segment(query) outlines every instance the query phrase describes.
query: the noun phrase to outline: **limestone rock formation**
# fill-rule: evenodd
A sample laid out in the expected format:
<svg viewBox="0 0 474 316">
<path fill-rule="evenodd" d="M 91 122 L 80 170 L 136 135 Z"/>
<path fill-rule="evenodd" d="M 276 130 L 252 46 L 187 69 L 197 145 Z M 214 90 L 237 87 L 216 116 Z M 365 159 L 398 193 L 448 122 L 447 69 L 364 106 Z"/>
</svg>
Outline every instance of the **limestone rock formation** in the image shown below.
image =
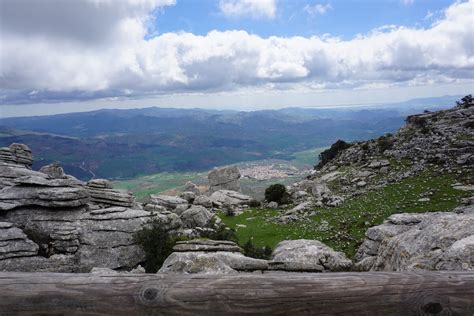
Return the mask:
<svg viewBox="0 0 474 316">
<path fill-rule="evenodd" d="M 387 271 L 428 270 L 474 270 L 474 206 L 469 205 L 457 208 L 454 212 L 443 212 L 416 214 L 405 213 L 392 215 L 381 225 L 370 228 L 367 232 L 365 240 L 358 250 L 355 258 L 357 262 L 356 268 L 360 270 Z"/>
<path fill-rule="evenodd" d="M 241 175 L 239 169 L 235 166 L 230 167 L 216 168 L 208 173 L 209 189 L 210 193 L 212 193 L 221 190 L 228 190 L 240 192 L 240 180 Z"/>
<path fill-rule="evenodd" d="M 41 167 L 39 171 L 47 175 L 51 178 L 56 179 L 60 179 L 67 178 L 67 177 L 62 167 L 57 163 L 52 163 Z"/>
<path fill-rule="evenodd" d="M 211 194 L 210 198 L 213 203 L 214 203 L 218 206 L 225 204 L 233 206 L 249 205 L 252 202 L 253 198 L 235 191 L 227 190 L 220 190 Z"/>
<path fill-rule="evenodd" d="M 39 250 L 39 246 L 29 239 L 25 233 L 20 229 L 16 227 L 13 223 L 5 222 L 0 222 L 0 260 L 16 257 L 26 257 L 38 255 L 37 254 Z"/>
<path fill-rule="evenodd" d="M 173 210 L 177 208 L 178 206 L 183 205 L 187 205 L 188 201 L 184 199 L 183 198 L 170 196 L 157 194 L 153 194 L 151 195 L 150 196 L 150 203 L 152 203 L 163 207 L 167 209 L 168 210 Z"/>
<path fill-rule="evenodd" d="M 181 216 L 183 223 L 184 228 L 189 228 L 204 227 L 209 226 L 210 222 L 214 215 L 207 209 L 202 206 L 194 205 L 182 213 Z"/>
<path fill-rule="evenodd" d="M 97 204 L 105 206 L 115 206 L 132 207 L 134 202 L 134 198 L 132 194 L 124 190 L 113 189 L 111 184 L 108 180 L 102 179 L 94 179 L 87 182 L 87 188 L 91 197 L 91 201 Z"/>
<path fill-rule="evenodd" d="M 10 163 L 24 166 L 30 168 L 33 162 L 33 156 L 31 151 L 29 147 L 23 144 L 13 143 L 8 147 L 4 147 L 0 148 L 0 161 L 7 163 Z"/>
<path fill-rule="evenodd" d="M 268 264 L 266 260 L 255 259 L 247 257 L 240 253 L 240 249 L 235 243 L 231 242 L 200 240 L 195 240 L 182 243 L 177 243 L 172 254 L 166 259 L 158 273 L 186 273 L 215 274 L 225 274 L 241 272 L 249 272 L 258 270 L 262 271 L 268 269 Z"/>
<path fill-rule="evenodd" d="M 350 270 L 352 264 L 351 260 L 347 259 L 343 253 L 334 251 L 333 249 L 316 240 L 307 240 L 301 239 L 299 240 L 286 240 L 279 243 L 274 250 L 272 255 L 272 259 L 269 263 L 272 270 L 307 272 L 344 271 Z"/>
</svg>

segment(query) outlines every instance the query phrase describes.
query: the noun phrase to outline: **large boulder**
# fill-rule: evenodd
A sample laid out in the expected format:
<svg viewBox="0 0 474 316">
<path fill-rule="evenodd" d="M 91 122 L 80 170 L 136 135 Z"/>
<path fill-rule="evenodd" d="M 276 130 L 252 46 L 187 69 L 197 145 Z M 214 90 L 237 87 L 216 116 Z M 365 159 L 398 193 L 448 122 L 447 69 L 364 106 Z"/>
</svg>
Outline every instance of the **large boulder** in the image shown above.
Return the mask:
<svg viewBox="0 0 474 316">
<path fill-rule="evenodd" d="M 241 176 L 240 172 L 238 168 L 234 166 L 230 167 L 216 168 L 209 172 L 208 176 L 209 186 L 209 190 L 211 193 L 215 192 L 219 190 L 228 190 L 240 192 L 240 180 L 239 180 Z"/>
<path fill-rule="evenodd" d="M 225 274 L 241 272 L 249 272 L 258 270 L 262 271 L 268 269 L 268 264 L 266 260 L 255 259 L 247 257 L 240 253 L 240 247 L 234 243 L 229 241 L 195 240 L 178 243 L 174 248 L 174 252 L 166 259 L 158 273 L 171 273 L 188 274 L 192 273 L 207 274 Z"/>
<path fill-rule="evenodd" d="M 179 197 L 163 195 L 159 194 L 153 194 L 151 195 L 150 196 L 150 204 L 155 204 L 163 207 L 171 211 L 177 208 L 178 206 L 183 205 L 187 205 L 188 201 L 184 199 Z"/>
<path fill-rule="evenodd" d="M 181 214 L 181 219 L 185 228 L 208 227 L 214 215 L 207 209 L 202 206 L 194 205 L 188 209 Z"/>
<path fill-rule="evenodd" d="M 474 205 L 457 208 L 456 212 L 443 212 L 416 214 L 396 214 L 391 216 L 381 225 L 372 228 L 367 231 L 365 240 L 358 250 L 355 258 L 357 262 L 356 267 L 360 270 L 388 271 L 433 270 L 472 270 L 474 266 Z"/>
<path fill-rule="evenodd" d="M 227 190 L 220 190 L 211 194 L 210 198 L 212 202 L 218 206 L 221 206 L 225 204 L 227 205 L 234 206 L 249 205 L 253 200 L 253 198 L 235 191 Z"/>
<path fill-rule="evenodd" d="M 47 175 L 51 178 L 56 179 L 60 179 L 67 178 L 67 177 L 62 167 L 57 163 L 52 163 L 41 167 L 39 171 Z"/>
<path fill-rule="evenodd" d="M 132 207 L 134 202 L 134 198 L 132 194 L 124 190 L 113 189 L 112 184 L 108 180 L 102 179 L 95 179 L 89 181 L 86 186 L 88 190 L 91 197 L 91 201 L 97 204 L 105 207 L 114 206 Z"/>
<path fill-rule="evenodd" d="M 272 254 L 272 259 L 269 263 L 272 270 L 278 270 L 298 272 L 310 272 L 343 271 L 350 270 L 352 264 L 351 260 L 347 259 L 343 253 L 334 251 L 333 249 L 316 240 L 302 240 L 286 240 L 279 243 L 274 250 Z"/>
</svg>

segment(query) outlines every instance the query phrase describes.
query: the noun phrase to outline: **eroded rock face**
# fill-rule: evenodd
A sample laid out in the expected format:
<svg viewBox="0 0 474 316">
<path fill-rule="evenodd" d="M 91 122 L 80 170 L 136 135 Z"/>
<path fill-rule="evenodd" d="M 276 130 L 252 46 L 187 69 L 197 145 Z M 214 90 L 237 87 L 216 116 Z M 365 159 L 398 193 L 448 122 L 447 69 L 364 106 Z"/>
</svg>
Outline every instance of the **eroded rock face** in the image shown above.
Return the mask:
<svg viewBox="0 0 474 316">
<path fill-rule="evenodd" d="M 351 260 L 347 259 L 343 253 L 334 251 L 333 249 L 316 240 L 302 240 L 288 240 L 280 242 L 276 247 L 272 255 L 272 259 L 269 263 L 272 270 L 307 272 L 346 271 L 351 269 L 352 264 Z"/>
<path fill-rule="evenodd" d="M 360 247 L 355 258 L 357 262 L 356 266 L 359 270 L 388 271 L 433 270 L 472 270 L 474 266 L 474 206 L 468 205 L 457 209 L 453 212 L 443 212 L 416 214 L 397 214 L 390 217 L 381 225 L 370 228 L 366 234 L 366 239 Z"/>
<path fill-rule="evenodd" d="M 4 188 L 0 190 L 0 211 L 10 210 L 22 206 L 41 206 L 54 208 L 69 207 L 78 207 L 86 204 L 89 200 L 89 193 L 83 187 L 74 185 L 70 180 L 57 179 L 49 180 L 41 177 L 27 176 L 15 179 L 15 185 Z"/>
<path fill-rule="evenodd" d="M 157 194 L 154 194 L 150 195 L 150 203 L 152 203 L 163 207 L 168 210 L 173 210 L 180 205 L 187 205 L 188 201 L 182 198 L 178 197 L 163 195 Z"/>
<path fill-rule="evenodd" d="M 0 148 L 0 161 L 7 163 L 10 163 L 24 166 L 30 168 L 33 163 L 33 156 L 31 151 L 29 147 L 24 144 L 13 143 L 8 147 L 4 147 Z"/>
<path fill-rule="evenodd" d="M 181 215 L 183 225 L 185 228 L 208 227 L 214 215 L 207 209 L 202 206 L 194 205 L 185 211 Z"/>
<path fill-rule="evenodd" d="M 13 223 L 5 222 L 0 222 L 0 263 L 2 259 L 3 260 L 16 257 L 28 257 L 37 255 L 39 250 L 39 246 L 29 239 L 25 233 L 20 229 L 16 227 Z M 1 264 L 0 269 L 1 271 Z"/>
<path fill-rule="evenodd" d="M 42 167 L 41 167 L 39 171 L 47 175 L 51 178 L 56 179 L 62 179 L 67 177 L 62 167 L 57 163 L 54 163 L 46 165 Z"/>
<path fill-rule="evenodd" d="M 105 206 L 115 206 L 132 207 L 134 202 L 134 198 L 132 194 L 124 190 L 113 189 L 111 184 L 108 180 L 102 179 L 96 179 L 90 180 L 87 184 L 87 188 L 91 197 L 91 201 L 97 204 Z"/>
<path fill-rule="evenodd" d="M 240 247 L 234 243 L 229 241 L 221 241 L 199 240 L 200 239 L 178 243 L 174 248 L 174 252 L 166 259 L 158 273 L 179 273 L 222 274 L 228 274 L 240 272 L 249 272 L 259 270 L 265 270 L 269 267 L 266 260 L 255 259 L 247 257 L 240 253 Z"/>
<path fill-rule="evenodd" d="M 245 195 L 235 191 L 227 190 L 220 190 L 215 192 L 209 197 L 212 202 L 218 206 L 225 204 L 233 206 L 248 205 L 253 199 L 252 197 Z"/>
<path fill-rule="evenodd" d="M 209 186 L 210 186 L 209 191 L 212 193 L 221 190 L 228 190 L 240 192 L 240 180 L 239 180 L 241 176 L 240 172 L 238 168 L 234 166 L 230 167 L 216 168 L 209 172 L 208 176 Z"/>
</svg>

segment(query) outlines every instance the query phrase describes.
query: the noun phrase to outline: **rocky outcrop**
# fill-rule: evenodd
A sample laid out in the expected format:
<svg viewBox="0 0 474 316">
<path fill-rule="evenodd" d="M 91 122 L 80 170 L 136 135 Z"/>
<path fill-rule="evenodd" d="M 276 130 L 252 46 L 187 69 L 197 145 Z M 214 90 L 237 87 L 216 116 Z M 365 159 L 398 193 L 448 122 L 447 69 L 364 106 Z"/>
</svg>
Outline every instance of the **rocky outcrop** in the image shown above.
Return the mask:
<svg viewBox="0 0 474 316">
<path fill-rule="evenodd" d="M 275 270 L 306 272 L 346 271 L 351 269 L 352 264 L 351 260 L 347 259 L 343 253 L 334 251 L 333 249 L 316 240 L 288 240 L 280 242 L 276 247 L 272 255 L 272 259 L 269 263 L 270 269 Z"/>
<path fill-rule="evenodd" d="M 124 190 L 113 189 L 112 184 L 108 180 L 102 179 L 94 179 L 87 182 L 87 188 L 91 197 L 91 201 L 99 205 L 106 206 L 115 206 L 132 207 L 134 202 L 134 198 L 132 194 Z"/>
<path fill-rule="evenodd" d="M 235 191 L 227 190 L 220 190 L 211 194 L 210 199 L 212 202 L 218 206 L 227 205 L 236 206 L 240 206 L 249 205 L 253 200 L 253 198 Z"/>
<path fill-rule="evenodd" d="M 39 171 L 49 176 L 50 178 L 55 179 L 62 179 L 67 178 L 67 176 L 64 172 L 63 168 L 57 163 L 54 163 L 46 165 L 42 167 L 41 167 Z"/>
<path fill-rule="evenodd" d="M 365 271 L 369 270 L 378 271 L 437 270 L 474 270 L 474 207 L 470 205 L 458 208 L 453 212 L 443 212 L 416 214 L 405 213 L 392 215 L 381 225 L 370 228 L 366 234 L 366 238 L 355 256 L 357 269 Z"/>
<path fill-rule="evenodd" d="M 206 227 L 210 225 L 210 222 L 214 215 L 207 209 L 201 206 L 194 205 L 182 213 L 181 216 L 184 228 Z"/>
<path fill-rule="evenodd" d="M 25 176 L 14 180 L 15 185 L 5 187 L 0 190 L 0 211 L 10 210 L 22 206 L 41 206 L 54 208 L 69 207 L 77 207 L 85 205 L 89 200 L 89 195 L 87 191 L 72 180 L 58 179 L 49 180 L 45 177 Z"/>
<path fill-rule="evenodd" d="M 0 147 L 0 162 L 9 163 L 24 166 L 30 168 L 33 163 L 33 156 L 31 151 L 29 147 L 23 144 L 14 143 L 7 147 Z"/>
<path fill-rule="evenodd" d="M 238 168 L 234 166 L 231 167 L 215 168 L 208 174 L 209 188 L 210 193 L 212 193 L 221 190 L 228 190 L 240 192 L 240 180 L 239 180 L 241 176 L 240 172 Z"/>
<path fill-rule="evenodd" d="M 3 260 L 16 257 L 26 257 L 33 256 L 37 255 L 39 250 L 39 246 L 29 239 L 25 233 L 20 229 L 16 227 L 13 223 L 5 222 L 0 222 L 0 260 Z"/>
<path fill-rule="evenodd" d="M 268 267 L 267 261 L 247 257 L 240 253 L 240 249 L 235 243 L 227 241 L 196 240 L 185 242 L 178 242 L 174 248 L 174 252 L 166 259 L 158 273 L 179 273 L 192 274 L 196 273 L 205 274 L 229 274 L 241 272 L 249 272 L 258 270 L 265 271 Z"/>
<path fill-rule="evenodd" d="M 171 211 L 176 209 L 178 206 L 187 205 L 188 205 L 188 201 L 182 198 L 178 197 L 163 195 L 157 194 L 153 194 L 151 195 L 150 196 L 150 203 L 163 207 L 166 209 Z"/>
</svg>

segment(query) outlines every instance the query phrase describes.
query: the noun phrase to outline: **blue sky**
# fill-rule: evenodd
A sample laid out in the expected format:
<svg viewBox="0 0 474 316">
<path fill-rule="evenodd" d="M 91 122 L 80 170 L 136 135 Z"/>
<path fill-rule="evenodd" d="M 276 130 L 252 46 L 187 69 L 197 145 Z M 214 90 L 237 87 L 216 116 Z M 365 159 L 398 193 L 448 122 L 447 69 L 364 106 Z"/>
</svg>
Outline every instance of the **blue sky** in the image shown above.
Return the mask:
<svg viewBox="0 0 474 316">
<path fill-rule="evenodd" d="M 276 36 L 308 36 L 329 34 L 348 40 L 359 34 L 364 34 L 376 28 L 386 25 L 393 25 L 413 27 L 428 27 L 442 10 L 450 5 L 454 1 L 440 0 L 423 0 L 408 2 L 397 0 L 345 0 L 322 1 L 300 0 L 283 0 L 277 1 L 277 9 L 275 18 L 266 18 L 258 19 L 250 17 L 236 17 L 230 18 L 219 11 L 219 1 L 211 0 L 190 0 L 186 1 L 177 1 L 176 5 L 156 10 L 154 14 L 156 19 L 153 24 L 153 31 L 159 33 L 182 31 L 200 35 L 204 35 L 213 30 L 245 30 L 263 37 Z M 317 13 L 310 14 L 305 8 L 318 4 L 330 6 L 325 14 Z"/>
<path fill-rule="evenodd" d="M 0 116 L 82 111 L 99 108 L 160 106 L 167 107 L 196 107 L 245 110 L 297 106 L 322 106 L 395 102 L 416 98 L 468 94 L 474 91 L 474 0 L 449 1 L 441 0 L 362 0 L 354 1 L 326 0 L 122 0 L 118 1 L 98 0 L 1 0 L 0 5 Z"/>
</svg>

